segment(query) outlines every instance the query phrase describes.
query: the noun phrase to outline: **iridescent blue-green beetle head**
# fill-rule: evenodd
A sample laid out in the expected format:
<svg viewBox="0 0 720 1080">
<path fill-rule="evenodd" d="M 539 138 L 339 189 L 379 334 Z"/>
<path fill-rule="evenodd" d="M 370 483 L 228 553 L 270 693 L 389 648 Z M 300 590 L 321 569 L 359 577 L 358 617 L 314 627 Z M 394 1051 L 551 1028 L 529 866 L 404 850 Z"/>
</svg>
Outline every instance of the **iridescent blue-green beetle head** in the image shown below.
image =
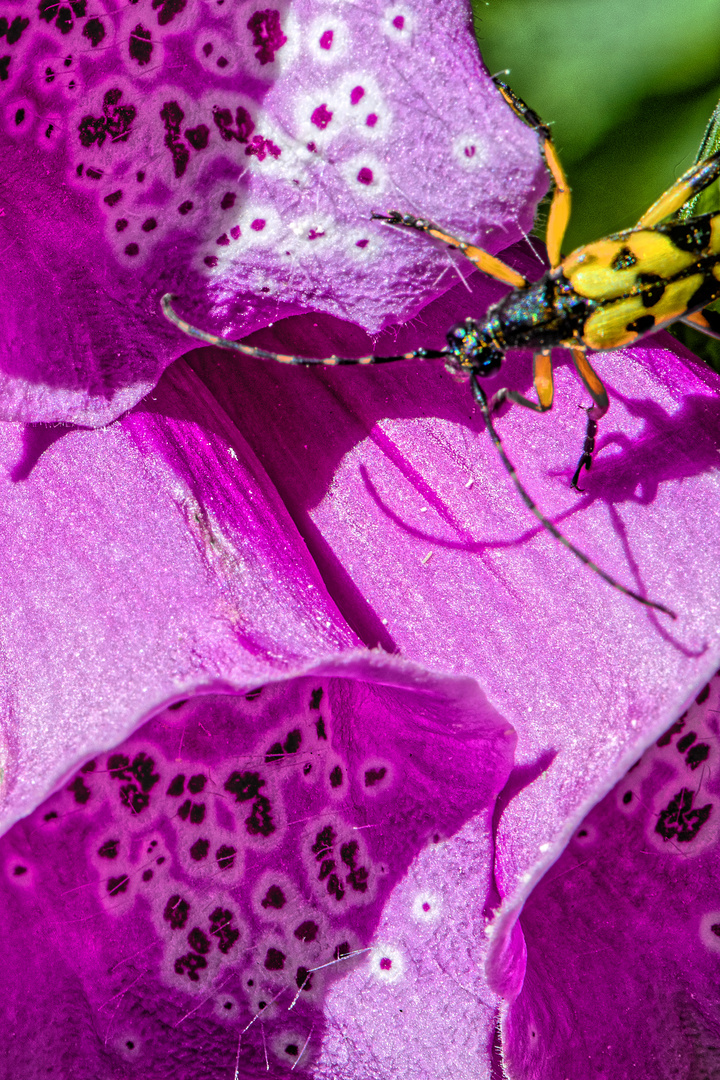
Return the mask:
<svg viewBox="0 0 720 1080">
<path fill-rule="evenodd" d="M 482 377 L 490 376 L 499 370 L 505 355 L 498 347 L 489 330 L 470 317 L 451 328 L 447 335 L 450 366 L 467 374 L 474 373 Z"/>
</svg>

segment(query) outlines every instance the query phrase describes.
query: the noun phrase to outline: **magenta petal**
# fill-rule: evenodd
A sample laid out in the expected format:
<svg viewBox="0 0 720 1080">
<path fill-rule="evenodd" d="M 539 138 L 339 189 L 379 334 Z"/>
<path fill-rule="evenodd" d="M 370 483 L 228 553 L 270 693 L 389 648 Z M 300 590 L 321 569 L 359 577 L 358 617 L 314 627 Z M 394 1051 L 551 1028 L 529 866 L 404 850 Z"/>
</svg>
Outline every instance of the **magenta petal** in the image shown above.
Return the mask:
<svg viewBox="0 0 720 1080">
<path fill-rule="evenodd" d="M 3 1061 L 13 1080 L 31 1080 L 52 1070 L 63 1076 L 135 1076 L 187 1080 L 262 1076 L 298 1065 L 300 1075 L 333 1078 L 404 1075 L 439 1080 L 449 1074 L 484 1076 L 497 1002 L 483 984 L 480 960 L 484 947 L 482 900 L 491 880 L 491 807 L 511 765 L 514 734 L 469 680 L 431 678 L 407 664 L 377 657 L 326 665 L 323 671 L 240 697 L 206 696 L 162 712 L 119 747 L 86 763 L 66 786 L 0 840 L 3 941 L 2 989 Z"/>
<path fill-rule="evenodd" d="M 503 1023 L 505 1069 L 510 1080 L 592 1080 L 605 1075 L 617 1080 L 650 1080 L 674 1076 L 713 1076 L 719 1064 L 718 967 L 720 960 L 720 789 L 717 778 L 720 681 L 715 677 L 686 715 L 653 745 L 575 831 L 568 848 L 531 894 L 520 920 L 527 944 L 527 969 L 521 993 L 511 1005 Z"/>
<path fill-rule="evenodd" d="M 561 852 L 584 813 L 679 714 L 720 663 L 720 543 L 717 456 L 719 448 L 718 378 L 666 336 L 656 336 L 645 346 L 597 356 L 594 361 L 610 392 L 612 406 L 601 426 L 597 459 L 580 498 L 568 486 L 583 442 L 587 397 L 567 360 L 557 354 L 555 407 L 543 418 L 515 407 L 502 411 L 496 425 L 531 494 L 576 544 L 627 585 L 679 612 L 677 622 L 648 612 L 604 584 L 540 530 L 517 497 L 472 404 L 467 386 L 457 386 L 437 363 L 410 362 L 376 370 L 288 371 L 207 351 L 194 354 L 191 362 L 210 387 L 224 394 L 228 409 L 261 457 L 305 538 L 335 601 L 362 640 L 438 668 L 473 676 L 519 732 L 515 769 L 497 807 L 496 903 L 505 898 L 504 914 L 496 926 L 490 975 L 494 987 L 510 997 L 523 982 L 522 936 L 516 950 L 508 943 L 523 900 Z M 314 349 L 326 324 L 308 317 L 287 322 L 253 339 L 298 349 L 309 331 Z M 433 306 L 445 313 L 444 328 L 469 310 L 482 310 L 492 286 L 480 284 L 471 299 L 461 285 Z M 501 376 L 487 381 L 488 393 L 505 384 L 527 394 L 531 389 L 531 359 L 521 353 L 509 356 Z M 439 328 L 417 324 L 398 341 L 398 347 L 439 343 Z M 325 346 L 330 353 L 342 327 L 334 325 Z"/>
<path fill-rule="evenodd" d="M 353 320 L 371 330 L 408 317 L 447 285 L 448 255 L 438 247 L 372 220 L 371 215 L 393 209 L 432 217 L 497 252 L 530 228 L 535 204 L 547 185 L 535 134 L 513 115 L 481 66 L 466 0 L 388 5 L 382 0 L 333 7 L 311 0 L 234 4 L 221 0 L 136 0 L 130 5 L 88 7 L 86 0 L 2 7 L 8 53 L 0 59 L 0 139 L 13 171 L 3 194 L 3 329 L 0 416 L 7 419 L 105 424 L 149 391 L 166 364 L 183 350 L 182 339 L 160 316 L 159 297 L 168 290 L 180 295 L 180 309 L 206 328 L 234 337 L 290 313 L 316 308 Z"/>
<path fill-rule="evenodd" d="M 33 809 L 86 755 L 114 746 L 162 704 L 198 690 L 247 687 L 286 674 L 358 643 L 331 602 L 303 543 L 260 464 L 228 417 L 184 364 L 169 372 L 151 400 L 104 431 L 0 425 L 2 542 L 0 638 L 2 642 L 3 753 L 2 826 Z"/>
</svg>

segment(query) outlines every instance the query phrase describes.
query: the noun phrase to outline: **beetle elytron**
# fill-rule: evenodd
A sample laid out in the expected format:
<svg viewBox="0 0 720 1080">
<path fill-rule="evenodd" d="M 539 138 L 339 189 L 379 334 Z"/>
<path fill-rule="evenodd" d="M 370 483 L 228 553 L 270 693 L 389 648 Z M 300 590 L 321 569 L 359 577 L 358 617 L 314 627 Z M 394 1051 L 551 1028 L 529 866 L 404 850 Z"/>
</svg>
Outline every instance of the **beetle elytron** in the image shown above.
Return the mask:
<svg viewBox="0 0 720 1080">
<path fill-rule="evenodd" d="M 676 618 L 671 610 L 623 586 L 580 551 L 542 514 L 520 482 L 495 429 L 491 413 L 505 400 L 544 413 L 553 402 L 552 347 L 567 349 L 594 404 L 587 408 L 587 429 L 581 456 L 571 483 L 577 490 L 581 470 L 591 468 L 598 422 L 609 409 L 608 393 L 587 359 L 587 349 L 608 350 L 631 344 L 649 333 L 681 319 L 712 337 L 720 337 L 720 315 L 705 308 L 720 297 L 720 212 L 687 217 L 700 194 L 720 176 L 720 150 L 707 154 L 714 143 L 712 121 L 696 163 L 647 210 L 635 227 L 580 248 L 562 260 L 560 251 L 570 212 L 570 190 L 546 125 L 499 77 L 494 80 L 500 92 L 514 112 L 537 132 L 554 184 L 546 235 L 550 271 L 533 284 L 499 259 L 450 234 L 429 221 L 395 211 L 371 216 L 388 224 L 420 231 L 463 253 L 478 269 L 512 288 L 481 320 L 470 318 L 450 329 L 445 349 L 420 349 L 400 356 L 317 359 L 278 354 L 218 337 L 188 324 L 173 311 L 171 293 L 161 299 L 164 315 L 186 334 L 209 344 L 261 358 L 292 364 L 376 364 L 412 359 L 443 359 L 450 370 L 469 376 L 472 391 L 498 452 L 522 498 L 544 528 L 608 583 L 642 604 Z M 507 349 L 534 347 L 534 380 L 537 402 L 504 387 L 488 400 L 479 380 L 498 372 Z"/>
</svg>

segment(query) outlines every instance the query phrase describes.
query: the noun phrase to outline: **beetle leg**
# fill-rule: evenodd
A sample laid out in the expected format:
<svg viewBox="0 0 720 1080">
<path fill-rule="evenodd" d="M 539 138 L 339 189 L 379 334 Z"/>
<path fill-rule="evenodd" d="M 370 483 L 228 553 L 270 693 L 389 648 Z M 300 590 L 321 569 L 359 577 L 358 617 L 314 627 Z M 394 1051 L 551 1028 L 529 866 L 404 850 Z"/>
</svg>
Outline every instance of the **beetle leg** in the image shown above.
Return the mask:
<svg viewBox="0 0 720 1080">
<path fill-rule="evenodd" d="M 505 100 L 515 113 L 537 133 L 540 139 L 541 149 L 555 185 L 546 230 L 546 245 L 551 269 L 555 269 L 561 263 L 561 248 L 570 215 L 571 205 L 571 191 L 550 134 L 548 126 L 543 123 L 535 112 L 505 83 L 496 76 L 493 80 Z"/>
<path fill-rule="evenodd" d="M 682 208 L 684 204 L 711 184 L 720 176 L 720 151 L 718 151 L 708 158 L 695 164 L 680 177 L 645 213 L 636 224 L 635 229 L 652 227 Z"/>
<path fill-rule="evenodd" d="M 720 341 L 720 314 L 706 307 L 706 309 L 689 314 L 682 317 L 681 321 L 694 328 L 699 330 L 707 336 Z"/>
<path fill-rule="evenodd" d="M 372 218 L 383 221 L 390 225 L 414 229 L 425 233 L 442 242 L 450 248 L 460 250 L 478 269 L 497 280 L 517 288 L 527 286 L 528 282 L 523 276 L 500 260 L 474 245 L 455 237 L 428 220 L 392 210 L 385 214 L 372 213 Z"/>
<path fill-rule="evenodd" d="M 581 456 L 570 485 L 578 491 L 583 491 L 578 486 L 579 477 L 583 468 L 590 470 L 598 427 L 598 421 L 607 413 L 609 406 L 609 401 L 607 393 L 601 381 L 588 361 L 585 349 L 575 346 L 568 345 L 575 366 L 585 387 L 595 403 L 586 409 L 587 415 L 587 425 L 585 439 Z"/>
<path fill-rule="evenodd" d="M 554 390 L 550 348 L 534 353 L 534 384 L 538 397 L 538 401 L 534 401 L 512 390 L 502 388 L 494 394 L 489 403 L 489 408 L 492 413 L 506 400 L 541 413 L 546 411 L 552 407 Z"/>
</svg>

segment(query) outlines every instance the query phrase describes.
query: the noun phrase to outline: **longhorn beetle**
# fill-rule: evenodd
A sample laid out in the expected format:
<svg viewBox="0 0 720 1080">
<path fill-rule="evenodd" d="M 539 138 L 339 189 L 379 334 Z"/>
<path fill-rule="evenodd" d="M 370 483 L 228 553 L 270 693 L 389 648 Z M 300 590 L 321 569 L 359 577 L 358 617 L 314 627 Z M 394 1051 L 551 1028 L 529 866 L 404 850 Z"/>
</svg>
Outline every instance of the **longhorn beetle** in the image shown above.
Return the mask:
<svg viewBox="0 0 720 1080">
<path fill-rule="evenodd" d="M 718 112 L 710 124 L 696 162 L 649 208 L 634 227 L 581 247 L 562 260 L 561 247 L 570 212 L 570 191 L 547 125 L 497 76 L 494 82 L 510 108 L 539 135 L 541 149 L 555 185 L 545 234 L 550 270 L 534 284 L 497 258 L 427 220 L 393 210 L 371 216 L 390 225 L 422 232 L 461 252 L 480 270 L 512 288 L 481 320 L 470 317 L 450 329 L 444 349 L 420 349 L 398 356 L 331 357 L 320 359 L 278 354 L 218 337 L 188 324 L 173 311 L 171 293 L 161 297 L 162 311 L 181 331 L 208 344 L 287 364 L 366 365 L 414 359 L 444 359 L 447 369 L 469 377 L 472 392 L 498 453 L 519 494 L 541 525 L 602 579 L 637 602 L 676 618 L 670 609 L 622 585 L 575 546 L 545 517 L 522 485 L 495 429 L 491 413 L 505 400 L 541 413 L 551 408 L 553 400 L 552 347 L 567 349 L 593 404 L 587 408 L 587 427 L 582 452 L 571 483 L 577 491 L 581 471 L 591 467 L 599 422 L 609 408 L 608 393 L 587 359 L 587 349 L 608 350 L 631 344 L 651 332 L 680 320 L 713 337 L 720 338 L 720 316 L 706 307 L 720 297 L 720 212 L 691 216 L 700 194 L 720 176 L 720 152 L 714 127 Z M 498 372 L 507 349 L 534 347 L 534 380 L 537 402 L 504 387 L 488 399 L 479 380 Z"/>
</svg>

